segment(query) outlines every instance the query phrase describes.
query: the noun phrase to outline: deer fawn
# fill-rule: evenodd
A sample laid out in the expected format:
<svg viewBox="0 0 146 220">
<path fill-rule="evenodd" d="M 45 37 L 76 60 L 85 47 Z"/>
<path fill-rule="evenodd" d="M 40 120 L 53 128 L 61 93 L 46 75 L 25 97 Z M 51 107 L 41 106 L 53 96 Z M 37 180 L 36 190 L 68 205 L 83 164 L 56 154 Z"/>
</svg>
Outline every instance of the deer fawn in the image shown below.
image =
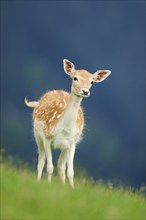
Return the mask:
<svg viewBox="0 0 146 220">
<path fill-rule="evenodd" d="M 74 175 L 73 162 L 76 146 L 76 144 L 81 138 L 82 133 L 84 125 L 84 116 L 83 111 L 81 107 L 81 102 L 83 98 L 89 97 L 90 93 L 90 88 L 94 82 L 101 82 L 109 76 L 111 72 L 110 70 L 99 70 L 92 74 L 85 70 L 76 70 L 74 64 L 65 58 L 63 61 L 64 71 L 71 77 L 72 81 L 71 93 L 66 92 L 62 90 L 56 90 L 45 93 L 39 101 L 34 101 L 30 102 L 25 99 L 25 104 L 30 107 L 34 108 L 33 114 L 34 126 L 34 134 L 38 148 L 39 155 L 38 156 L 38 180 L 41 180 L 42 173 L 45 163 L 45 159 L 47 159 L 47 163 L 48 181 L 51 182 L 52 175 L 53 171 L 52 154 L 52 149 L 60 148 L 61 152 L 58 161 L 58 171 L 61 179 L 63 183 L 65 183 L 66 175 L 66 165 L 67 167 L 67 175 L 71 186 L 74 187 L 74 181 L 73 179 Z"/>
</svg>

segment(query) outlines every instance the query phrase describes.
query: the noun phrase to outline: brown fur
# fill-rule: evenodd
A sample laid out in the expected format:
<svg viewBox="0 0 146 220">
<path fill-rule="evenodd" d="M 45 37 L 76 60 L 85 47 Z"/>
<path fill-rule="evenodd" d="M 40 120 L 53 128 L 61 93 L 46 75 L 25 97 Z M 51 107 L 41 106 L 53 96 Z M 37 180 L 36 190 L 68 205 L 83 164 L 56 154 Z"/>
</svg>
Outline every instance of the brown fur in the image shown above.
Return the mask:
<svg viewBox="0 0 146 220">
<path fill-rule="evenodd" d="M 52 135 L 55 127 L 64 114 L 65 111 L 70 102 L 71 96 L 71 94 L 62 90 L 53 90 L 55 91 L 50 91 L 44 94 L 40 100 L 37 106 L 34 110 L 33 115 L 33 119 L 36 120 L 44 122 L 44 132 L 46 136 Z M 76 123 L 79 130 L 82 130 L 84 123 L 84 117 L 82 108 L 80 106 Z"/>
</svg>

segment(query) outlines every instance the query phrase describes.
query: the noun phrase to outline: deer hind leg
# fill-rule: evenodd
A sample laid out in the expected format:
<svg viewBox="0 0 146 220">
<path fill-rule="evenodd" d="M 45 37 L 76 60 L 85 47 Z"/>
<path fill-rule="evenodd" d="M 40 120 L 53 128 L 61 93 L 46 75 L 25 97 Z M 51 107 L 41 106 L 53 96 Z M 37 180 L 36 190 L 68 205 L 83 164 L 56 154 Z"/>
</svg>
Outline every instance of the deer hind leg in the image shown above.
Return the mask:
<svg viewBox="0 0 146 220">
<path fill-rule="evenodd" d="M 67 151 L 69 150 L 65 149 L 63 150 L 62 151 L 59 157 L 58 162 L 58 172 L 61 179 L 63 183 L 64 184 L 65 184 L 66 178 L 66 174 L 65 176 L 66 169 L 67 155 L 68 152 Z"/>
<path fill-rule="evenodd" d="M 51 141 L 47 139 L 45 139 L 44 141 L 44 145 L 47 161 L 47 169 L 48 177 L 48 181 L 51 182 L 52 178 L 52 176 L 54 168 L 52 160 L 52 156 L 51 145 Z"/>
<path fill-rule="evenodd" d="M 38 163 L 37 168 L 38 172 L 37 179 L 40 180 L 41 180 L 43 168 L 44 168 L 46 156 L 45 155 L 44 147 L 43 146 L 43 142 L 40 138 L 36 137 L 36 141 L 38 146 Z"/>
<path fill-rule="evenodd" d="M 75 144 L 73 144 L 69 150 L 68 148 L 67 157 L 67 174 L 69 182 L 72 188 L 74 188 L 74 170 L 73 163 L 75 151 Z"/>
</svg>

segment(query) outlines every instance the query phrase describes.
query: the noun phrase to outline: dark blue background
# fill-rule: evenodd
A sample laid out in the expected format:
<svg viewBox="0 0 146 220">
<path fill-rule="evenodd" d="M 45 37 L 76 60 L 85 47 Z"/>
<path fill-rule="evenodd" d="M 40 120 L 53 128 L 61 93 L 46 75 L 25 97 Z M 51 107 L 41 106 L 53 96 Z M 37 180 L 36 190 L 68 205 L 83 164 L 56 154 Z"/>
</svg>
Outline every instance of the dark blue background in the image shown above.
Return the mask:
<svg viewBox="0 0 146 220">
<path fill-rule="evenodd" d="M 24 160 L 32 163 L 37 154 L 37 150 L 33 136 L 32 127 L 31 110 L 25 106 L 23 100 L 26 95 L 31 100 L 37 100 L 46 90 L 57 89 L 61 89 L 70 90 L 71 81 L 67 75 L 63 72 L 62 60 L 66 58 L 72 61 L 75 65 L 77 69 L 83 68 L 93 73 L 99 69 L 111 69 L 112 75 L 102 83 L 94 85 L 89 99 L 83 100 L 83 104 L 86 120 L 86 124 L 84 132 L 84 138 L 78 147 L 75 159 L 76 170 L 80 166 L 96 179 L 111 180 L 116 183 L 119 182 L 126 185 L 139 186 L 144 184 L 145 180 L 145 1 L 1 1 L 1 123 L 2 127 L 1 138 L 1 147 L 6 149 L 6 153 L 14 156 L 18 156 Z"/>
</svg>

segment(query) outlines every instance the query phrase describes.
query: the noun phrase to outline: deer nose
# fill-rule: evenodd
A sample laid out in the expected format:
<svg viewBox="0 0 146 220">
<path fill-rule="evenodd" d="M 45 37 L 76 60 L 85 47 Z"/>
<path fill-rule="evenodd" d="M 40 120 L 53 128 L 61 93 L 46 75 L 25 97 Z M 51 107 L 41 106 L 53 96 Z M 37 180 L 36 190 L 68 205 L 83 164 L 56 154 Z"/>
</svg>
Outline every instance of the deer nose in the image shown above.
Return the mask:
<svg viewBox="0 0 146 220">
<path fill-rule="evenodd" d="M 82 89 L 82 91 L 83 95 L 88 96 L 90 93 L 88 89 Z"/>
</svg>

